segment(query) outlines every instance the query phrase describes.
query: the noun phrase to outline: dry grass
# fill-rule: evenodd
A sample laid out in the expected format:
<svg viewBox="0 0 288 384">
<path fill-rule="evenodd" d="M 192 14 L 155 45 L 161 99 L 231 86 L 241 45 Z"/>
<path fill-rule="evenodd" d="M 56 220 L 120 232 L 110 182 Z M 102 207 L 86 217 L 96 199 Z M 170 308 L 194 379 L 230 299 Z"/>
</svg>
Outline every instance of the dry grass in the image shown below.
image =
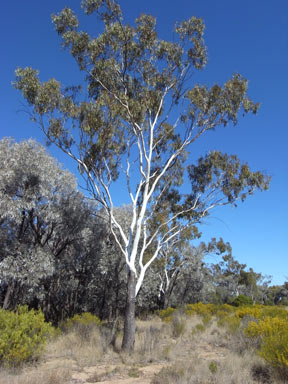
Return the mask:
<svg viewBox="0 0 288 384">
<path fill-rule="evenodd" d="M 232 353 L 223 361 L 209 361 L 192 354 L 189 360 L 179 360 L 164 368 L 157 374 L 156 374 L 150 384 L 248 384 L 263 383 L 261 373 L 253 378 L 252 371 L 254 366 L 261 364 L 258 359 L 250 354 L 247 354 L 241 357 L 238 355 Z M 273 381 L 266 381 L 267 384 Z M 267 377 L 270 379 L 269 374 Z"/>
<path fill-rule="evenodd" d="M 135 348 L 135 352 L 132 357 L 134 363 L 149 363 L 154 362 L 159 360 L 161 353 L 161 342 L 165 333 L 165 324 L 159 319 L 157 318 L 153 320 L 143 321 L 138 321 L 136 331 Z M 131 357 L 127 356 L 127 359 L 131 361 Z"/>
<path fill-rule="evenodd" d="M 71 376 L 69 368 L 61 367 L 54 368 L 50 369 L 44 369 L 40 366 L 36 368 L 31 368 L 26 367 L 23 371 L 13 373 L 1 369 L 0 384 L 59 384 L 64 384 L 69 382 Z"/>
<path fill-rule="evenodd" d="M 70 359 L 74 361 L 77 366 L 81 367 L 95 365 L 102 359 L 104 352 L 105 347 L 100 332 L 98 328 L 95 328 L 90 331 L 89 337 L 82 338 L 84 337 L 77 330 L 73 330 L 67 333 L 60 336 L 55 340 L 50 343 L 47 348 L 46 355 L 58 357 L 62 359 Z"/>
<path fill-rule="evenodd" d="M 114 346 L 109 345 L 111 340 L 111 331 L 107 328 L 75 329 L 59 336 L 49 343 L 45 353 L 36 366 L 25 366 L 21 372 L 0 371 L 0 384 L 60 384 L 71 383 L 77 373 L 84 383 L 113 380 L 117 382 L 117 375 L 133 378 L 140 383 L 144 376 L 141 370 L 148 366 L 158 367 L 151 382 L 153 384 L 235 384 L 277 383 L 271 379 L 271 372 L 255 354 L 252 347 L 245 345 L 242 334 L 228 335 L 225 328 L 218 327 L 216 321 L 203 322 L 201 318 L 196 316 L 190 317 L 178 313 L 170 323 L 164 323 L 157 317 L 144 321 L 137 320 L 137 327 L 134 353 L 130 355 L 120 352 L 122 333 L 118 333 Z"/>
</svg>

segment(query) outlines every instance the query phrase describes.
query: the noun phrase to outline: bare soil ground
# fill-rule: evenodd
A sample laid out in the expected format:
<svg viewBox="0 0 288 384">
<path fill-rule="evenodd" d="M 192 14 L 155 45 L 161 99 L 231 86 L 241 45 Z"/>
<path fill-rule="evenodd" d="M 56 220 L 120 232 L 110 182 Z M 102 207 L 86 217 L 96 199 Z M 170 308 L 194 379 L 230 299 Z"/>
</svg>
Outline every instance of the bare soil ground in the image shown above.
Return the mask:
<svg viewBox="0 0 288 384">
<path fill-rule="evenodd" d="M 159 373 L 161 369 L 170 365 L 172 361 L 168 361 L 145 363 L 136 363 L 129 364 L 129 358 L 124 362 L 119 361 L 114 363 L 110 362 L 97 364 L 92 366 L 82 366 L 77 364 L 77 360 L 56 358 L 52 356 L 47 358 L 46 362 L 42 366 L 42 370 L 50 371 L 62 367 L 69 367 L 71 374 L 71 379 L 67 382 L 70 384 L 91 384 L 100 382 L 103 384 L 150 384 L 155 374 Z M 224 347 L 215 345 L 213 342 L 209 343 L 202 340 L 194 346 L 189 343 L 184 343 L 183 340 L 178 343 L 181 344 L 181 353 L 177 352 L 178 358 L 178 362 L 190 359 L 192 353 L 202 360 L 217 362 L 224 361 L 229 354 L 229 350 Z M 177 341 L 173 340 L 176 347 Z M 185 348 L 183 348 L 183 344 L 186 344 Z"/>
</svg>

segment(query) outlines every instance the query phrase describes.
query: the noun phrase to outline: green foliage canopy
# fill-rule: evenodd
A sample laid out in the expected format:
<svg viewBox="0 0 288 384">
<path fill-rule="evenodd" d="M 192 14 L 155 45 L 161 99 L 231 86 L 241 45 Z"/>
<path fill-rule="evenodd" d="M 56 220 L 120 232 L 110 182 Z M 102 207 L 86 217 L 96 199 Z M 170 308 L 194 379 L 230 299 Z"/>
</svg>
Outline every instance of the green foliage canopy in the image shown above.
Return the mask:
<svg viewBox="0 0 288 384">
<path fill-rule="evenodd" d="M 62 38 L 62 46 L 69 49 L 81 69 L 86 75 L 88 99 L 81 101 L 81 86 L 64 87 L 55 78 L 41 83 L 37 71 L 30 68 L 17 68 L 15 85 L 33 108 L 32 115 L 40 124 L 49 139 L 76 159 L 82 171 L 88 172 L 88 177 L 107 184 L 117 179 L 124 160 L 133 156 L 132 147 L 140 146 L 142 157 L 138 175 L 141 180 L 141 172 L 152 181 L 158 177 L 157 186 L 150 181 L 150 191 L 156 193 L 168 182 L 170 195 L 164 194 L 165 198 L 173 202 L 173 208 L 183 210 L 183 199 L 174 190 L 174 200 L 171 188 L 182 183 L 185 169 L 182 164 L 187 158 L 187 148 L 204 132 L 232 122 L 236 125 L 239 111 L 256 113 L 259 106 L 247 97 L 247 80 L 237 73 L 222 86 L 216 84 L 210 88 L 196 84 L 192 85 L 191 78 L 192 71 L 203 69 L 207 62 L 207 52 L 203 38 L 205 26 L 202 19 L 193 17 L 174 26 L 178 38 L 173 43 L 159 38 L 156 29 L 156 19 L 149 15 L 142 15 L 136 19 L 135 25 L 124 24 L 121 10 L 118 4 L 110 1 L 83 1 L 82 5 L 87 16 L 95 12 L 104 23 L 104 31 L 95 38 L 80 30 L 77 16 L 67 7 L 58 14 L 51 17 L 57 32 Z M 189 166 L 188 170 L 192 185 L 192 193 L 185 201 L 187 210 L 193 206 L 198 192 L 216 189 L 226 197 L 229 203 L 239 198 L 243 199 L 256 188 L 266 189 L 269 181 L 259 172 L 253 173 L 246 164 L 241 165 L 236 156 L 230 156 L 214 151 L 199 159 L 198 164 Z M 172 122 L 169 113 L 181 103 L 181 110 L 177 122 Z M 79 153 L 72 155 L 76 142 Z M 200 216 L 206 208 L 201 207 Z M 168 161 L 174 153 L 173 161 Z M 166 171 L 161 175 L 163 167 Z"/>
</svg>

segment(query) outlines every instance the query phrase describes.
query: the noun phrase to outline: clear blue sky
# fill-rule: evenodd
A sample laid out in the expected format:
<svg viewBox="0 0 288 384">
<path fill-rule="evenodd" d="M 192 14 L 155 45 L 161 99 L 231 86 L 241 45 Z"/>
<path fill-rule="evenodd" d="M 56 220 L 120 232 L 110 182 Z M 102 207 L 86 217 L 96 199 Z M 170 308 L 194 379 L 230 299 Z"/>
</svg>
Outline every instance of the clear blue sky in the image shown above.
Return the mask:
<svg viewBox="0 0 288 384">
<path fill-rule="evenodd" d="M 122 0 L 120 3 L 124 14 L 131 23 L 142 11 L 156 16 L 159 34 L 164 38 L 173 38 L 171 31 L 176 20 L 180 21 L 193 15 L 204 18 L 206 26 L 205 40 L 208 47 L 209 59 L 208 68 L 195 77 L 195 82 L 211 84 L 215 82 L 224 83 L 234 72 L 239 72 L 249 80 L 249 95 L 256 101 L 261 101 L 261 108 L 257 116 L 250 116 L 240 120 L 237 127 L 222 128 L 210 133 L 198 143 L 194 150 L 199 154 L 215 149 L 237 154 L 243 161 L 247 161 L 254 170 L 266 171 L 272 178 L 270 190 L 264 193 L 258 193 L 235 209 L 229 207 L 215 211 L 205 226 L 201 228 L 205 239 L 221 236 L 232 244 L 234 257 L 256 271 L 273 275 L 273 284 L 282 284 L 288 276 L 288 254 L 286 242 L 288 238 L 288 197 L 288 126 L 287 122 L 288 102 L 288 0 L 243 0 L 239 1 L 223 0 L 176 0 L 148 0 L 144 1 Z M 97 19 L 84 16 L 80 8 L 80 0 L 52 0 L 48 1 L 30 0 L 0 1 L 0 43 L 1 48 L 0 95 L 1 120 L 0 127 L 0 137 L 11 136 L 18 140 L 33 137 L 44 144 L 44 138 L 36 125 L 32 124 L 26 114 L 21 111 L 22 96 L 10 86 L 14 76 L 14 71 L 17 66 L 31 66 L 40 70 L 40 76 L 43 81 L 53 77 L 68 85 L 79 82 L 78 69 L 68 53 L 61 50 L 58 38 L 51 22 L 50 15 L 61 10 L 64 6 L 69 6 L 79 14 L 82 28 L 90 31 L 97 30 Z M 51 149 L 52 154 L 73 171 L 73 166 L 66 157 Z"/>
</svg>

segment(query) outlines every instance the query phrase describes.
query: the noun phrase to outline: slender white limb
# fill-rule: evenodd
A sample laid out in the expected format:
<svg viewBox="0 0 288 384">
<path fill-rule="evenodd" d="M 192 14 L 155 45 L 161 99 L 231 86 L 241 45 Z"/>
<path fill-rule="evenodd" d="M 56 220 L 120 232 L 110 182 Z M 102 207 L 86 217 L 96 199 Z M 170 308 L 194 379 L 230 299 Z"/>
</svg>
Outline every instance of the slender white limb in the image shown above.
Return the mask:
<svg viewBox="0 0 288 384">
<path fill-rule="evenodd" d="M 150 246 L 155 239 L 158 235 L 163 227 L 167 226 L 169 224 L 179 216 L 185 214 L 186 214 L 196 209 L 200 195 L 198 195 L 194 202 L 193 206 L 186 210 L 183 210 L 174 215 L 166 221 L 160 225 L 158 227 L 154 232 L 147 243 L 147 247 Z"/>
<path fill-rule="evenodd" d="M 145 180 L 147 176 L 144 171 L 143 162 L 143 153 L 140 140 L 138 134 L 137 137 L 137 141 L 139 156 L 139 170 L 142 178 L 143 177 Z"/>
<path fill-rule="evenodd" d="M 147 234 L 146 221 L 143 225 L 143 244 L 140 252 L 139 259 L 139 263 L 140 269 L 142 269 L 144 268 L 143 263 L 143 259 L 146 248 L 147 249 L 146 245 L 147 241 Z"/>
<path fill-rule="evenodd" d="M 159 242 L 153 255 L 147 263 L 141 268 L 139 276 L 137 280 L 135 293 L 136 297 L 142 285 L 147 268 L 151 265 L 151 264 L 157 257 L 161 248 L 161 246 Z"/>
<path fill-rule="evenodd" d="M 170 157 L 166 162 L 162 170 L 156 178 L 152 185 L 150 190 L 148 194 L 148 198 L 149 200 L 154 191 L 156 187 L 160 180 L 166 172 L 169 167 L 172 163 L 182 152 L 187 145 L 188 145 L 186 141 L 185 141 L 177 151 L 173 153 Z"/>
<path fill-rule="evenodd" d="M 161 282 L 159 288 L 158 299 L 160 299 L 161 295 L 162 292 L 164 294 L 165 293 L 163 287 L 163 280 L 161 276 L 161 274 L 159 274 L 160 280 Z"/>
<path fill-rule="evenodd" d="M 153 122 L 150 126 L 149 133 L 149 157 L 147 157 L 143 133 L 144 132 L 140 132 L 140 137 L 142 145 L 138 144 L 140 156 L 142 152 L 141 149 L 143 149 L 147 167 L 146 171 L 145 180 L 145 184 L 143 193 L 143 197 L 142 206 L 139 213 L 136 225 L 136 231 L 131 252 L 130 261 L 134 266 L 138 249 L 139 242 L 142 231 L 142 227 L 144 218 L 147 208 L 148 203 L 152 195 L 149 192 L 151 165 L 153 152 L 154 128 L 161 110 L 166 93 L 164 93 L 161 99 L 155 118 Z M 137 281 L 143 281 L 144 275 L 140 280 L 143 273 L 145 274 L 146 269 L 143 267 L 140 272 L 139 280 Z M 142 247 L 141 258 L 142 262 L 143 258 L 145 248 Z"/>
<path fill-rule="evenodd" d="M 170 281 L 167 270 L 165 267 L 165 271 L 166 283 L 166 292 L 169 287 Z"/>
</svg>

